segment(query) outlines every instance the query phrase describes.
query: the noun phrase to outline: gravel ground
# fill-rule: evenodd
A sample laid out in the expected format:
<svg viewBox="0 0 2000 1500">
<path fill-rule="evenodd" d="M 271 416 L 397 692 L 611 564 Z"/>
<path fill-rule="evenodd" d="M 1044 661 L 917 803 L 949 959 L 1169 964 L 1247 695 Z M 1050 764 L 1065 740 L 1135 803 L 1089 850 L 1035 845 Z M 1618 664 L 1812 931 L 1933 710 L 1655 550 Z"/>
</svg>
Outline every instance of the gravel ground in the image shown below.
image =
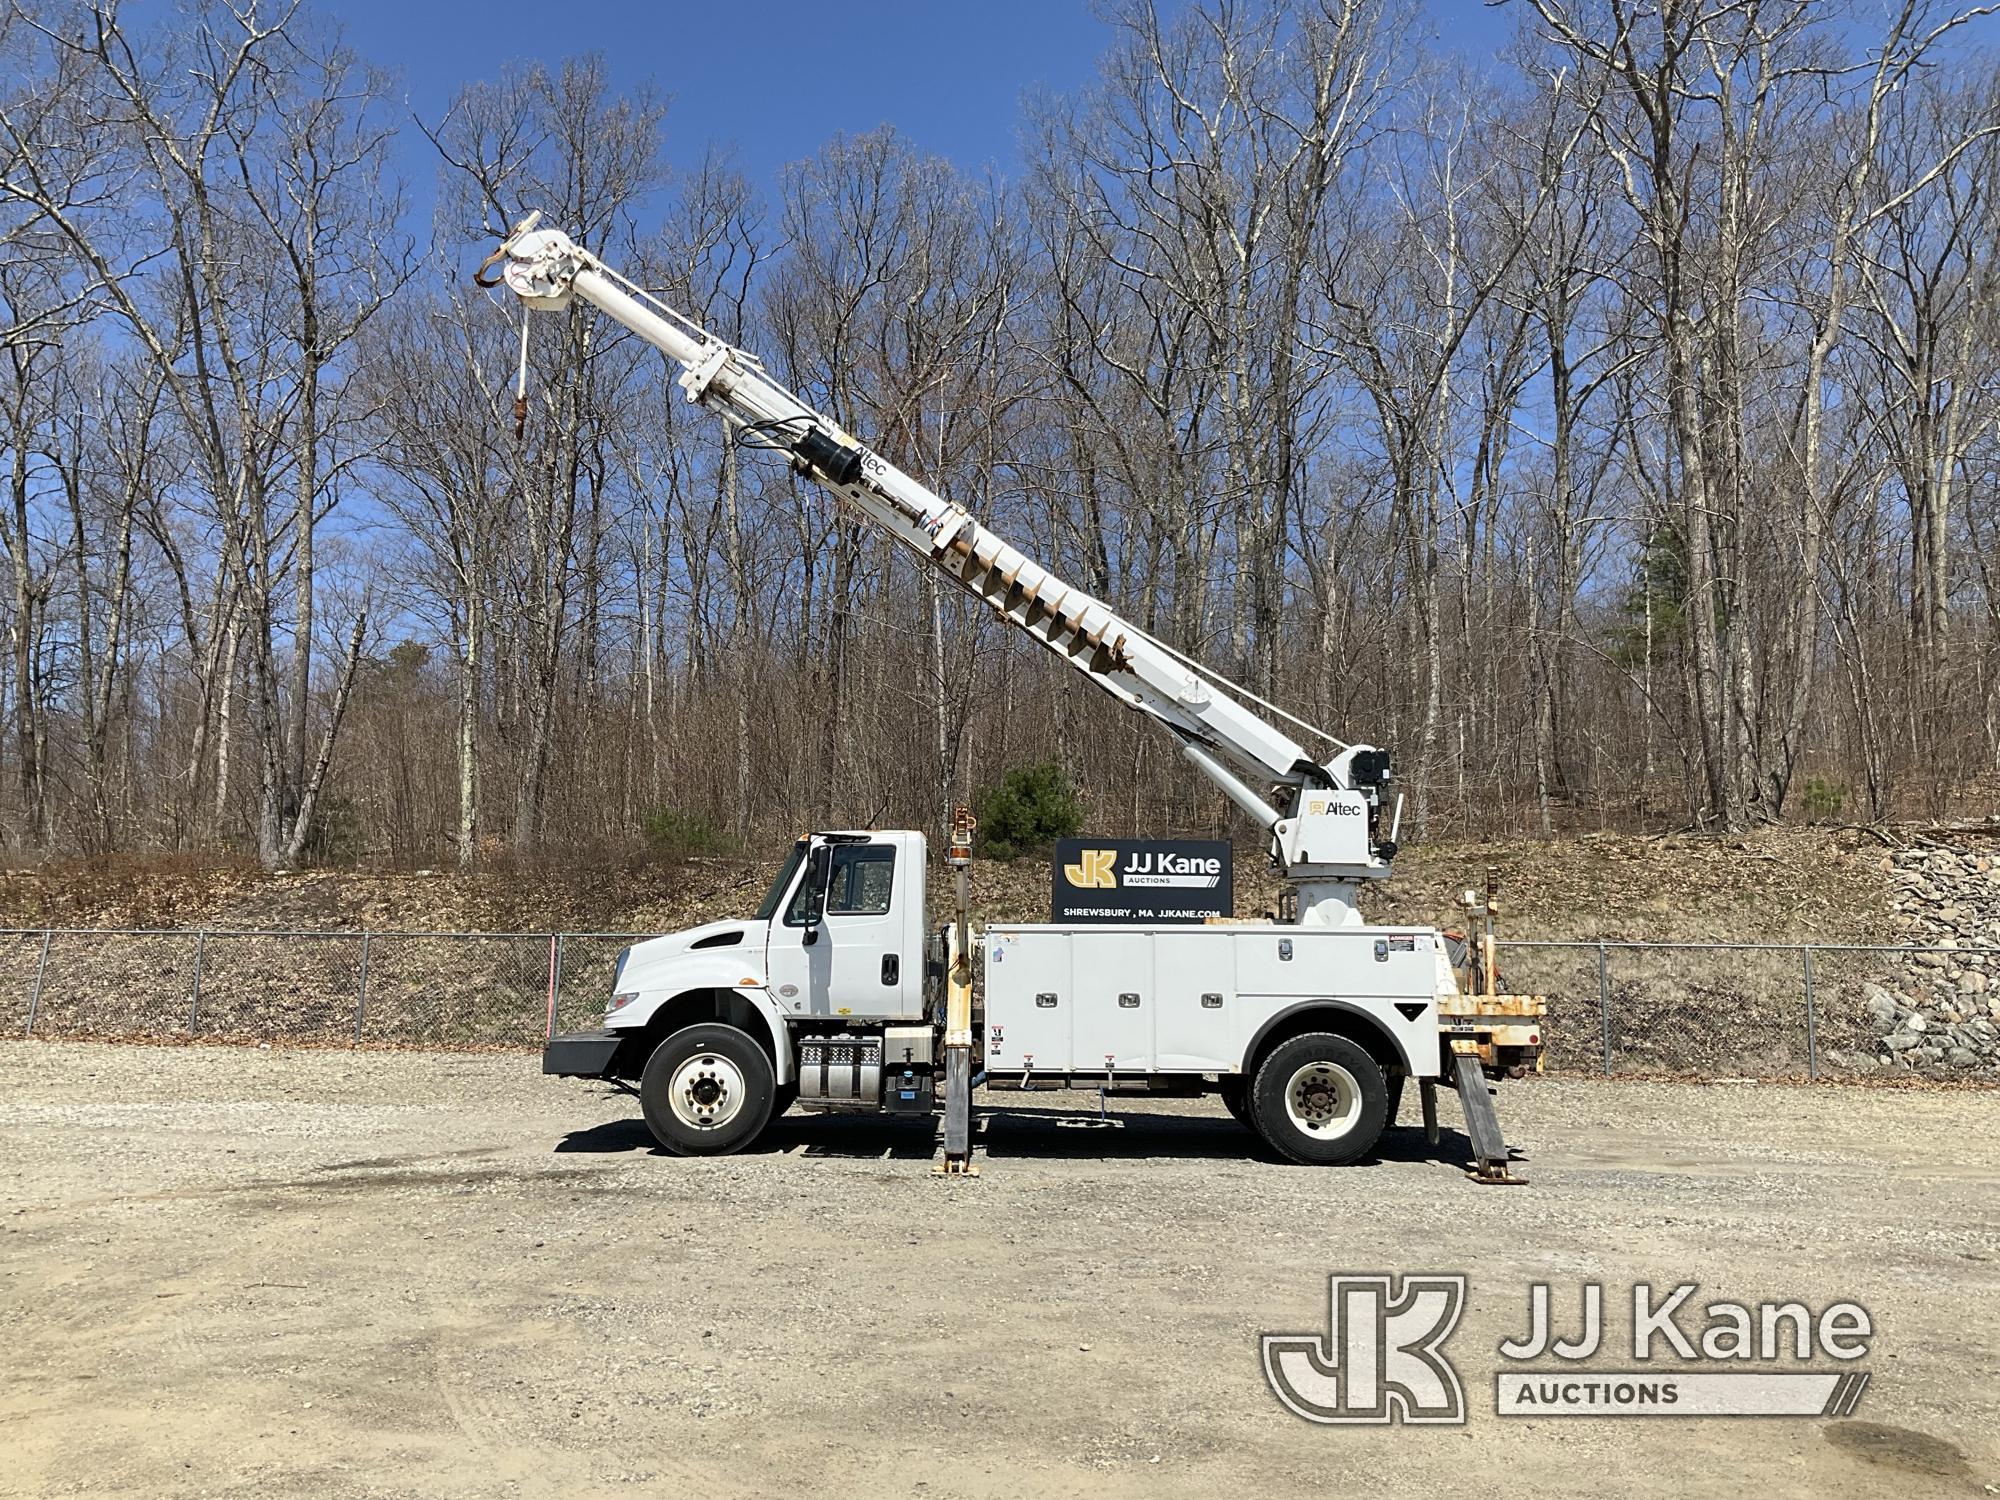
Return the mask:
<svg viewBox="0 0 2000 1500">
<path fill-rule="evenodd" d="M 1323 1172 L 1267 1163 L 1210 1100 L 1121 1107 L 1112 1128 L 1080 1126 L 1093 1098 L 1048 1094 L 988 1119 L 979 1180 L 935 1180 L 926 1130 L 864 1119 L 786 1118 L 756 1154 L 699 1162 L 656 1155 L 628 1099 L 536 1075 L 533 1057 L 0 1043 L 0 1316 L 0 1494 L 97 1496 L 1178 1495 L 1321 1493 L 1983 1495 L 2000 1485 L 1995 1409 L 2000 1094 L 1534 1081 L 1502 1089 L 1501 1113 L 1530 1160 L 1530 1188 L 1481 1189 L 1462 1178 L 1456 1130 L 1434 1151 L 1413 1128 L 1390 1133 L 1377 1163 Z M 1523 1329 L 1526 1285 L 1601 1280 L 1614 1304 L 1633 1280 L 1702 1282 L 1703 1297 L 1860 1300 L 1876 1313 L 1872 1383 L 1853 1422 L 1498 1418 L 1491 1411 L 1496 1342 Z M 1471 1302 L 1450 1347 L 1471 1398 L 1471 1424 L 1453 1429 L 1314 1428 L 1281 1411 L 1259 1373 L 1257 1333 L 1324 1328 L 1328 1272 L 1467 1271 Z"/>
</svg>

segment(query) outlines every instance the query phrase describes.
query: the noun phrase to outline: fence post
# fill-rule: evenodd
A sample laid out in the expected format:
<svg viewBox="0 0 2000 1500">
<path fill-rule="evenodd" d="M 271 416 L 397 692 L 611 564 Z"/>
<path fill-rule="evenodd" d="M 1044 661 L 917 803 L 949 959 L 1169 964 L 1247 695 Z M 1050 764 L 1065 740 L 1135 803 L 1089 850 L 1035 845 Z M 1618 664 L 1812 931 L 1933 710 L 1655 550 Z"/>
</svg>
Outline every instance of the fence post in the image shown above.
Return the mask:
<svg viewBox="0 0 2000 1500">
<path fill-rule="evenodd" d="M 553 1039 L 557 1008 L 562 947 L 562 934 L 553 934 L 550 938 L 548 983 L 547 1016 L 545 1039 Z"/>
<path fill-rule="evenodd" d="M 1808 1050 L 1809 1079 L 1817 1080 L 1818 1075 L 1818 1061 L 1816 1027 L 1816 1006 L 1811 946 L 1802 944 L 1800 948 L 1806 1013 L 1806 1035 Z"/>
<path fill-rule="evenodd" d="M 353 1037 L 354 1044 L 358 1046 L 362 1038 L 369 968 L 370 946 L 370 934 L 365 928 L 361 935 L 361 948 L 358 985 Z"/>
<path fill-rule="evenodd" d="M 1602 1054 L 1602 1073 L 1608 1078 L 1612 1072 L 1612 1050 L 1607 946 L 1601 941 L 1597 944 L 1598 956 L 1598 978 L 1601 1024 Z"/>
<path fill-rule="evenodd" d="M 45 929 L 30 997 L 25 1035 L 32 1036 L 41 995 L 52 934 L 52 930 Z"/>
<path fill-rule="evenodd" d="M 202 978 L 205 952 L 205 930 L 198 930 L 196 950 L 194 961 L 189 1031 L 191 1037 L 197 1033 Z"/>
</svg>

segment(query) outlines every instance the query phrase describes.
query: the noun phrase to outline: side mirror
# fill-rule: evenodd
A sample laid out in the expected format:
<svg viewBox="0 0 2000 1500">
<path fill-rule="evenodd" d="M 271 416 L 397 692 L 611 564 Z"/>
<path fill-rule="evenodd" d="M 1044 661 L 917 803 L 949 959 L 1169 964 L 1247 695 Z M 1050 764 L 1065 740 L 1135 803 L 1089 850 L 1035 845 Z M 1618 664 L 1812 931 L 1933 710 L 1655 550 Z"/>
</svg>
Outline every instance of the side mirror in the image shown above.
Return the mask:
<svg viewBox="0 0 2000 1500">
<path fill-rule="evenodd" d="M 805 946 L 813 946 L 818 942 L 824 914 L 831 869 L 831 855 L 829 847 L 823 844 L 814 848 L 809 855 L 805 878 L 807 901 L 803 942 Z"/>
</svg>

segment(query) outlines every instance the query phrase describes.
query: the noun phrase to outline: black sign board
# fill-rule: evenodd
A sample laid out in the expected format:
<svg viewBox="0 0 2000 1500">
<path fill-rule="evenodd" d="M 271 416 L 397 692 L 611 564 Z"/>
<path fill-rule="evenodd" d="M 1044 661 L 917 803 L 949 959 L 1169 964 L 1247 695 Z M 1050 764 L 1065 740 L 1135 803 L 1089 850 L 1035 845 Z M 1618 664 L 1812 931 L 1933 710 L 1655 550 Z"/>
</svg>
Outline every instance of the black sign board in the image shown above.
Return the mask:
<svg viewBox="0 0 2000 1500">
<path fill-rule="evenodd" d="M 1222 841 L 1103 839 L 1089 837 L 1059 841 L 1053 863 L 1052 921 L 1058 924 L 1089 923 L 1199 923 L 1211 916 L 1233 915 L 1231 845 Z"/>
</svg>

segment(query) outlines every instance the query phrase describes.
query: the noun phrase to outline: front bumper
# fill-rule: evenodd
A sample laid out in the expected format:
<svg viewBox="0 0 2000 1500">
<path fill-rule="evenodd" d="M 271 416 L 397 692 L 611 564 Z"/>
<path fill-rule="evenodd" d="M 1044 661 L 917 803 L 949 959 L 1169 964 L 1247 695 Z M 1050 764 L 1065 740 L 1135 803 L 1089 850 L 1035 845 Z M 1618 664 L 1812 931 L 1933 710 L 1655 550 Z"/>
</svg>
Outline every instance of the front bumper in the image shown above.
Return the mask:
<svg viewBox="0 0 2000 1500">
<path fill-rule="evenodd" d="M 563 1034 L 550 1038 L 543 1053 L 542 1072 L 547 1075 L 599 1078 L 605 1077 L 626 1034 L 609 1030 Z"/>
</svg>

